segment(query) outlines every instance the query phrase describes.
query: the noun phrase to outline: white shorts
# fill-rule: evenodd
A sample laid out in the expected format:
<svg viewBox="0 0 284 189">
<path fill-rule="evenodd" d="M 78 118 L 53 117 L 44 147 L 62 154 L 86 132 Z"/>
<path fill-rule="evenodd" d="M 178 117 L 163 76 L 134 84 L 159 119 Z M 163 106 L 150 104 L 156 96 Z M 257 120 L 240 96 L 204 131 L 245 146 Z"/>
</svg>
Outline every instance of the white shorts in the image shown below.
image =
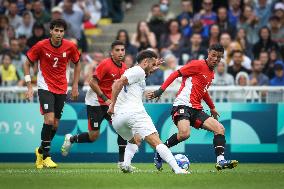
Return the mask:
<svg viewBox="0 0 284 189">
<path fill-rule="evenodd" d="M 144 139 L 145 137 L 157 132 L 157 131 L 150 117 L 145 110 L 141 112 L 132 113 L 126 112 L 128 113 L 122 113 L 114 114 L 112 118 L 112 124 L 117 133 L 123 138 L 128 141 L 132 139 L 134 136 L 134 134 L 138 134 Z"/>
</svg>

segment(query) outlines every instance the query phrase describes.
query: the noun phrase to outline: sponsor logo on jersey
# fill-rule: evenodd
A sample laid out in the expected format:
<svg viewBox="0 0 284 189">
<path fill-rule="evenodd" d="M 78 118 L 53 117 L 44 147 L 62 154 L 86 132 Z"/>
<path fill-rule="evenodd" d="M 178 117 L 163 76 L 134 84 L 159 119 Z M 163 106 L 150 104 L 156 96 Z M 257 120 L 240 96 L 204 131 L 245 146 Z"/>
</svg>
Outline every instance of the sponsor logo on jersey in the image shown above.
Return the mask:
<svg viewBox="0 0 284 189">
<path fill-rule="evenodd" d="M 66 52 L 63 52 L 63 57 L 66 57 Z"/>
<path fill-rule="evenodd" d="M 47 55 L 50 59 L 51 55 L 51 54 L 46 53 L 46 57 Z"/>
</svg>

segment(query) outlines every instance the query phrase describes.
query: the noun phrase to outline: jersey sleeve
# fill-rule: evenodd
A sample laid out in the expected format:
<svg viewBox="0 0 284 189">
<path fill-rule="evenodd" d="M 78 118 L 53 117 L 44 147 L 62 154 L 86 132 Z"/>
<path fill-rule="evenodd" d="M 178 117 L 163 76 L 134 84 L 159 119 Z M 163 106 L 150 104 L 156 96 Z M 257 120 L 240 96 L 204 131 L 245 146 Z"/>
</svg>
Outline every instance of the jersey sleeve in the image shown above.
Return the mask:
<svg viewBox="0 0 284 189">
<path fill-rule="evenodd" d="M 101 62 L 97 67 L 94 72 L 93 74 L 93 78 L 95 78 L 99 80 L 103 80 L 101 79 L 104 78 L 105 75 L 108 71 L 108 66 L 105 66 L 107 65 L 103 62 Z"/>
<path fill-rule="evenodd" d="M 41 43 L 39 42 L 37 43 L 29 49 L 27 53 L 26 54 L 28 60 L 32 63 L 36 62 L 39 58 L 40 56 L 40 50 L 42 49 L 41 47 Z"/>
<path fill-rule="evenodd" d="M 179 70 L 182 76 L 190 77 L 191 76 L 201 71 L 201 67 L 202 67 L 200 63 L 201 62 L 196 61 L 192 61 L 190 62 L 184 66 Z"/>
<path fill-rule="evenodd" d="M 145 79 L 145 72 L 140 66 L 136 66 L 134 67 L 129 69 L 125 71 L 126 72 L 122 75 L 125 76 L 127 78 L 128 82 L 129 86 L 130 85 L 134 83 L 138 82 L 144 79 Z"/>
<path fill-rule="evenodd" d="M 70 56 L 71 61 L 75 64 L 79 62 L 80 58 L 80 56 L 81 56 L 79 51 L 77 47 L 74 45 L 73 45 L 71 49 L 71 58 Z"/>
<path fill-rule="evenodd" d="M 215 107 L 215 106 L 208 92 L 208 90 L 204 95 L 203 99 L 209 107 L 210 109 L 214 109 Z"/>
</svg>

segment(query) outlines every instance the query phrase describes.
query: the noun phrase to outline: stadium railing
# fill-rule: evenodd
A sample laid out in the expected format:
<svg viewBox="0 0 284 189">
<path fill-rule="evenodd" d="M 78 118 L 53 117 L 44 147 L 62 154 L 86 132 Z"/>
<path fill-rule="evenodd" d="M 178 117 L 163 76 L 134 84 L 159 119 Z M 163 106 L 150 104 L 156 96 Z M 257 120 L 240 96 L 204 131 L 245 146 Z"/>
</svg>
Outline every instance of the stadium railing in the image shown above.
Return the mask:
<svg viewBox="0 0 284 189">
<path fill-rule="evenodd" d="M 259 103 L 273 103 L 284 102 L 284 87 L 258 86 L 247 86 L 243 87 L 237 86 L 213 86 L 209 88 L 209 92 L 214 102 L 236 102 Z M 24 103 L 29 102 L 25 98 L 26 87 L 21 87 L 16 86 L 12 87 L 0 87 L 0 103 Z M 144 99 L 143 101 L 146 103 L 172 103 L 177 95 L 178 88 L 168 88 L 159 99 L 150 100 Z M 37 93 L 37 88 L 33 88 L 35 92 L 33 97 L 32 102 L 36 103 L 38 102 Z M 147 86 L 145 91 L 151 91 L 155 90 L 159 88 L 159 86 Z M 88 86 L 84 86 L 80 91 L 81 95 L 86 92 L 89 88 Z"/>
</svg>

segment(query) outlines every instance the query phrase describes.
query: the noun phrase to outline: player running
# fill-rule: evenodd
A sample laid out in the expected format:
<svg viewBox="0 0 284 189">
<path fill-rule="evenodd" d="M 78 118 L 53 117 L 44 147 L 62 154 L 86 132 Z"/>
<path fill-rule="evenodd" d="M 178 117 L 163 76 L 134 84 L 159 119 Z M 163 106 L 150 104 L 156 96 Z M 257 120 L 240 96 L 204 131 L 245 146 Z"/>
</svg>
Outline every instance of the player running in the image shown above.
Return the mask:
<svg viewBox="0 0 284 189">
<path fill-rule="evenodd" d="M 170 148 L 189 138 L 190 134 L 190 125 L 197 129 L 202 129 L 214 132 L 213 146 L 214 145 L 217 162 L 215 166 L 217 170 L 237 167 L 238 161 L 234 160 L 224 160 L 224 152 L 226 140 L 225 139 L 225 129 L 221 123 L 217 121 L 219 115 L 208 93 L 208 89 L 214 77 L 214 69 L 215 67 L 223 56 L 224 49 L 220 44 L 216 44 L 209 47 L 208 52 L 208 58 L 205 60 L 193 60 L 178 70 L 172 73 L 161 86 L 157 91 L 147 93 L 147 97 L 150 99 L 160 97 L 169 85 L 178 77 L 182 77 L 182 83 L 175 100 L 173 104 L 172 113 L 172 119 L 178 129 L 178 133 L 173 134 L 170 138 L 166 140 L 165 145 Z M 157 170 L 162 170 L 162 158 L 158 151 L 156 151 L 154 160 Z M 211 117 L 204 112 L 201 103 L 202 98 L 209 107 L 212 117 Z"/>
<path fill-rule="evenodd" d="M 55 135 L 62 113 L 67 94 L 68 80 L 67 67 L 68 69 L 69 60 L 75 64 L 73 85 L 72 86 L 71 99 L 76 100 L 79 94 L 78 91 L 78 82 L 81 68 L 79 62 L 80 58 L 80 54 L 76 46 L 73 42 L 63 39 L 64 34 L 67 28 L 66 22 L 62 19 L 52 20 L 50 24 L 50 38 L 40 41 L 31 48 L 27 53 L 27 59 L 24 65 L 25 80 L 27 85 L 28 90 L 26 93 L 26 97 L 30 99 L 33 97 L 33 91 L 31 83 L 30 68 L 34 63 L 38 61 L 38 67 L 39 71 L 37 77 L 38 93 L 40 104 L 40 108 L 41 112 L 44 116 L 44 122 L 41 133 L 41 146 L 35 150 L 36 156 L 36 168 L 40 169 L 44 167 L 51 168 L 56 168 L 57 164 L 52 161 L 49 151 L 51 146 L 51 142 Z"/>
<path fill-rule="evenodd" d="M 128 141 L 125 152 L 124 162 L 121 168 L 122 172 L 132 172 L 131 161 L 140 144 L 142 139 L 143 139 L 159 152 L 160 156 L 170 165 L 176 174 L 185 174 L 188 172 L 180 168 L 171 152 L 161 141 L 154 125 L 150 117 L 147 113 L 143 105 L 142 99 L 146 84 L 145 81 L 146 76 L 155 71 L 161 63 L 161 61 L 157 59 L 157 55 L 153 51 L 147 50 L 139 53 L 137 57 L 138 65 L 128 69 L 119 80 L 114 81 L 112 96 L 112 102 L 109 108 L 108 113 L 113 115 L 112 118 L 114 128 L 118 134 Z"/>
<path fill-rule="evenodd" d="M 90 81 L 90 88 L 87 93 L 85 99 L 85 103 L 87 107 L 88 127 L 89 132 L 85 132 L 72 136 L 71 134 L 67 134 L 61 149 L 62 155 L 67 156 L 70 150 L 73 143 L 91 143 L 97 140 L 99 136 L 100 132 L 100 126 L 104 118 L 110 122 L 111 118 L 109 114 L 107 114 L 108 107 L 111 102 L 112 85 L 115 80 L 120 78 L 127 68 L 125 63 L 123 62 L 125 55 L 125 46 L 123 42 L 116 40 L 111 45 L 111 57 L 103 60 L 99 64 L 94 73 L 93 77 Z M 127 142 L 118 136 L 117 142 L 119 147 L 119 160 L 118 165 L 120 166 L 123 161 L 125 149 Z"/>
</svg>

